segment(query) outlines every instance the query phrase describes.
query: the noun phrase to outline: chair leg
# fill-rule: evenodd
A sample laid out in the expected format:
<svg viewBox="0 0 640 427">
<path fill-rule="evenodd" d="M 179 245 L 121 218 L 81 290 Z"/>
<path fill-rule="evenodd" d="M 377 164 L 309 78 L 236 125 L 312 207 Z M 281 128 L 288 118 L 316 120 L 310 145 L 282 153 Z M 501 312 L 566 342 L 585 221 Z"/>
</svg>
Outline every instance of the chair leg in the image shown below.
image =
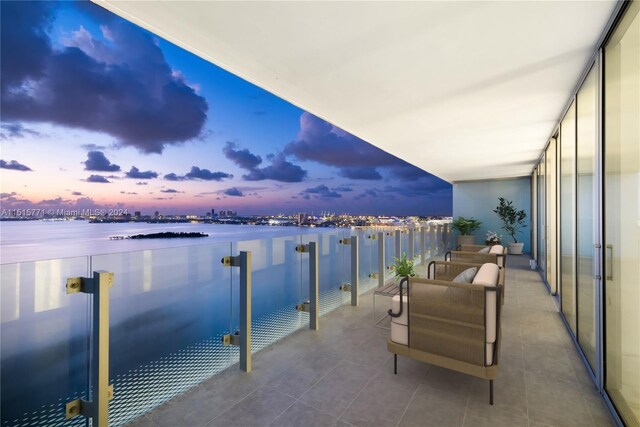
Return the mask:
<svg viewBox="0 0 640 427">
<path fill-rule="evenodd" d="M 490 405 L 492 405 L 494 404 L 493 395 L 493 380 L 490 380 Z"/>
<path fill-rule="evenodd" d="M 394 374 L 398 375 L 397 374 L 397 354 L 394 354 Z"/>
</svg>

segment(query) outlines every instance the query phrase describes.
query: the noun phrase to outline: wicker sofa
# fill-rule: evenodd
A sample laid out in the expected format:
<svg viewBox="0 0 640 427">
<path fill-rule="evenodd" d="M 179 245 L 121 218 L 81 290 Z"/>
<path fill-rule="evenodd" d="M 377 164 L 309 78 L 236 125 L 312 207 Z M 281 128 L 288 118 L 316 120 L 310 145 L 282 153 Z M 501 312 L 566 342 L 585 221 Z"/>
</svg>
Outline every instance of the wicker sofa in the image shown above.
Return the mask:
<svg viewBox="0 0 640 427">
<path fill-rule="evenodd" d="M 500 299 L 501 288 L 498 284 L 500 270 L 496 264 L 488 263 L 482 265 L 470 284 L 449 281 L 418 278 L 405 279 L 400 283 L 401 293 L 392 299 L 392 309 L 388 311 L 392 318 L 391 333 L 387 343 L 388 350 L 394 354 L 394 373 L 397 373 L 397 356 L 400 355 L 488 380 L 490 387 L 490 404 L 493 404 L 493 380 L 497 377 L 499 370 L 499 358 L 501 338 L 500 325 L 501 304 L 496 303 Z M 402 292 L 403 285 L 408 288 L 406 293 Z"/>
<path fill-rule="evenodd" d="M 507 247 L 504 247 L 500 245 L 489 246 L 481 245 L 459 245 L 458 250 L 446 252 L 445 257 L 446 261 L 481 263 L 491 262 L 495 263 L 499 266 L 505 268 L 506 264 Z M 489 253 L 483 253 L 478 251 L 489 248 Z"/>
<path fill-rule="evenodd" d="M 463 262 L 439 261 L 435 260 L 430 262 L 427 269 L 427 278 L 429 279 L 445 281 L 451 281 L 468 268 L 479 268 L 483 265 L 481 263 Z M 501 301 L 504 305 L 505 291 L 505 270 L 503 267 L 499 267 L 499 271 L 498 284 L 501 288 Z M 493 259 L 489 257 L 488 261 L 496 264 L 497 260 L 497 257 L 494 262 Z"/>
</svg>

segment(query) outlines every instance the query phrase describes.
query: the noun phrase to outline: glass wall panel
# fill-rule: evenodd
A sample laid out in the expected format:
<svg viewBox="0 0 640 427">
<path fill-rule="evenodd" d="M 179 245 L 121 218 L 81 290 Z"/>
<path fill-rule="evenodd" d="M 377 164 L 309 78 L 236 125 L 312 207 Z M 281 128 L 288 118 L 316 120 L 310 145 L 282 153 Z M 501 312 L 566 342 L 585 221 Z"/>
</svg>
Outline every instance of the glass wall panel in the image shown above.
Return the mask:
<svg viewBox="0 0 640 427">
<path fill-rule="evenodd" d="M 238 359 L 237 347 L 224 347 L 221 341 L 222 335 L 230 332 L 232 306 L 231 295 L 231 268 L 224 268 L 220 259 L 231 254 L 231 245 L 227 243 L 210 244 L 91 256 L 92 269 L 114 272 L 114 285 L 110 292 L 110 377 L 115 390 L 114 398 L 110 403 L 110 425 L 122 425 L 214 375 Z"/>
<path fill-rule="evenodd" d="M 546 235 L 547 231 L 546 216 L 547 203 L 546 198 L 546 182 L 545 175 L 546 155 L 543 154 L 543 156 L 538 167 L 538 184 L 537 188 L 538 192 L 537 196 L 538 200 L 538 211 L 537 209 L 538 217 L 538 231 L 537 235 L 538 243 L 537 247 L 538 251 L 537 261 L 540 269 L 543 273 L 546 271 Z"/>
<path fill-rule="evenodd" d="M 546 268 L 546 278 L 551 290 L 552 294 L 556 295 L 558 291 L 557 284 L 557 209 L 556 210 L 557 202 L 557 139 L 552 137 L 546 151 L 546 180 L 546 194 L 547 210 L 546 219 L 547 223 L 546 242 L 546 247 L 545 251 L 547 255 Z"/>
<path fill-rule="evenodd" d="M 530 178 L 531 180 L 531 239 L 532 246 L 531 253 L 533 259 L 537 262 L 537 256 L 538 252 L 537 247 L 538 242 L 537 237 L 539 227 L 538 220 L 538 209 L 537 188 L 538 182 L 537 178 L 538 172 L 538 167 L 536 166 Z"/>
<path fill-rule="evenodd" d="M 560 287 L 562 312 L 575 335 L 576 332 L 576 304 L 575 281 L 575 161 L 576 139 L 575 127 L 576 113 L 575 103 L 573 103 L 567 112 L 561 124 L 560 143 L 560 203 L 559 207 L 560 227 Z"/>
<path fill-rule="evenodd" d="M 86 277 L 88 273 L 88 257 L 72 258 L 0 265 L 0 368 L 1 390 L 0 422 L 2 426 L 84 426 L 87 422 L 81 417 L 65 420 L 64 403 L 80 398 L 86 398 L 89 387 L 88 371 L 90 326 L 89 317 L 90 296 L 86 294 L 66 294 L 66 279 L 73 277 Z"/>
<path fill-rule="evenodd" d="M 594 253 L 595 233 L 597 213 L 596 208 L 597 199 L 596 172 L 597 135 L 598 121 L 597 114 L 598 110 L 597 85 L 595 66 L 589 73 L 577 95 L 577 218 L 577 245 L 577 303 L 578 341 L 592 369 L 596 369 L 596 281 L 594 273 Z"/>
<path fill-rule="evenodd" d="M 604 299 L 605 321 L 605 388 L 626 425 L 640 426 L 640 210 L 640 2 L 631 2 L 625 15 L 605 47 L 604 54 L 604 127 L 604 145 L 605 265 Z"/>
</svg>

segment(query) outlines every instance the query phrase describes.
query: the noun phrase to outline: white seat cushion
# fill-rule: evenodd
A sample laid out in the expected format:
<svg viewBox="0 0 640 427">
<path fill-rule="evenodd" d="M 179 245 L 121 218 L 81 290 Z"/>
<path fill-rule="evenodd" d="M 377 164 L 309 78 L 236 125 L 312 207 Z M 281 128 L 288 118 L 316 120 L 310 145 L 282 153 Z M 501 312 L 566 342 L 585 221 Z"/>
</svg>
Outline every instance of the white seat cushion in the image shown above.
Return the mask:
<svg viewBox="0 0 640 427">
<path fill-rule="evenodd" d="M 486 356 L 487 364 L 490 365 L 493 363 L 493 347 L 497 337 L 497 291 L 489 291 L 485 293 L 485 298 L 486 347 Z M 473 284 L 491 287 L 498 285 L 499 268 L 496 264 L 488 263 L 484 263 L 474 278 Z"/>
<path fill-rule="evenodd" d="M 496 254 L 503 254 L 504 252 L 504 247 L 500 245 L 493 245 L 490 250 L 489 253 Z"/>
<path fill-rule="evenodd" d="M 404 345 L 408 345 L 408 326 L 397 323 L 393 321 L 391 323 L 391 340 L 396 343 Z"/>
<path fill-rule="evenodd" d="M 397 317 L 391 317 L 392 321 L 399 324 L 404 325 L 408 325 L 408 312 L 407 297 L 406 294 L 403 298 L 403 311 L 401 316 L 396 318 Z M 393 313 L 398 313 L 400 310 L 400 298 L 399 294 L 392 297 L 392 302 L 391 307 Z"/>
</svg>

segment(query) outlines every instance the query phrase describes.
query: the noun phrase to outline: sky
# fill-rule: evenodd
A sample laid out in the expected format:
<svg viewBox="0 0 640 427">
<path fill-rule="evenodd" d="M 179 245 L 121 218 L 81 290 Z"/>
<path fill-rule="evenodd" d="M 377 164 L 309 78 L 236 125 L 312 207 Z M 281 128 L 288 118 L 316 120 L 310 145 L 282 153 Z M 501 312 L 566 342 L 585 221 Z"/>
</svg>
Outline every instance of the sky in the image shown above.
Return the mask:
<svg viewBox="0 0 640 427">
<path fill-rule="evenodd" d="M 89 2 L 23 2 L 1 1 L 0 196 L 1 209 L 53 208 L 76 209 L 104 208 L 167 214 L 204 214 L 212 209 L 237 211 L 239 215 L 324 212 L 379 215 L 451 215 L 452 206 L 452 185 L 360 139 Z"/>
</svg>

